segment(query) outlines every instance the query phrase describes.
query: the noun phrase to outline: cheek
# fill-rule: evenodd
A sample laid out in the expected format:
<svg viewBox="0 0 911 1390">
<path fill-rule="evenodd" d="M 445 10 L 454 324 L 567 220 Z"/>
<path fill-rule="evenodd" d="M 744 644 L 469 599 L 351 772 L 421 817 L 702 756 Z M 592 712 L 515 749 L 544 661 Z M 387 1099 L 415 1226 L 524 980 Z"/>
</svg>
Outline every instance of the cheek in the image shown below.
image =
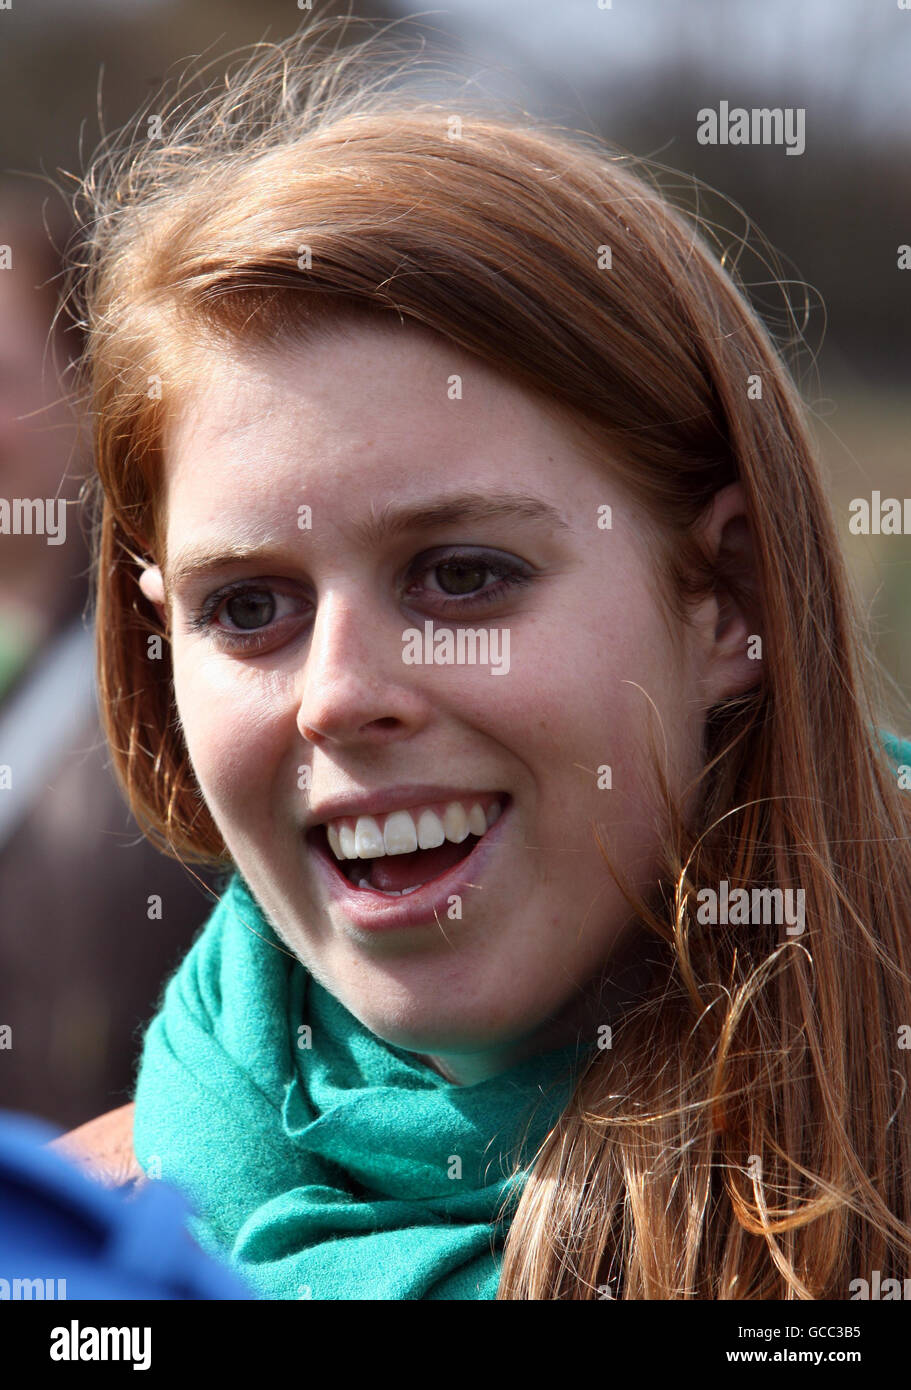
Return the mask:
<svg viewBox="0 0 911 1390">
<path fill-rule="evenodd" d="M 540 718 L 547 718 L 555 734 L 568 741 L 580 731 L 588 741 L 596 731 L 614 744 L 627 728 L 642 725 L 650 696 L 665 717 L 670 694 L 679 681 L 660 616 L 640 595 L 617 594 L 611 601 L 555 615 L 555 621 L 535 632 L 522 646 L 514 683 L 504 679 L 504 695 L 518 705 L 540 711 Z"/>
<path fill-rule="evenodd" d="M 238 806 L 254 806 L 258 796 L 271 794 L 271 770 L 281 756 L 280 723 L 274 694 L 265 689 L 261 675 L 227 661 L 200 657 L 194 649 L 174 647 L 174 685 L 177 708 L 193 771 L 213 815 L 236 813 Z"/>
<path fill-rule="evenodd" d="M 664 761 L 665 746 L 674 763 L 687 735 L 685 721 L 688 699 L 659 612 L 634 589 L 632 599 L 601 605 L 596 613 L 590 609 L 583 624 L 576 616 L 540 639 L 530 667 L 534 676 L 509 689 L 500 716 L 525 730 L 542 786 L 548 786 L 550 813 L 569 817 L 579 830 L 592 818 L 611 828 L 611 836 L 631 851 L 642 836 L 652 839 L 658 801 L 649 743 L 651 730 L 658 759 Z"/>
</svg>

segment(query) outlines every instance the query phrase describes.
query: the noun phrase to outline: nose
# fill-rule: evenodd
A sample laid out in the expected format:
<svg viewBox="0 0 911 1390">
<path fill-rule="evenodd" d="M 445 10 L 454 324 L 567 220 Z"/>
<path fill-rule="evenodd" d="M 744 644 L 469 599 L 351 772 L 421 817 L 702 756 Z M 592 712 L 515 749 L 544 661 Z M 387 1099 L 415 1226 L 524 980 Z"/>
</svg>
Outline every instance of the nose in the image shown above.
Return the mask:
<svg viewBox="0 0 911 1390">
<path fill-rule="evenodd" d="M 301 678 L 301 691 L 296 722 L 303 738 L 314 744 L 369 742 L 380 744 L 407 737 L 427 723 L 428 703 L 418 688 L 415 668 L 404 663 L 401 634 L 395 624 L 350 595 L 326 594 L 317 610 Z"/>
</svg>

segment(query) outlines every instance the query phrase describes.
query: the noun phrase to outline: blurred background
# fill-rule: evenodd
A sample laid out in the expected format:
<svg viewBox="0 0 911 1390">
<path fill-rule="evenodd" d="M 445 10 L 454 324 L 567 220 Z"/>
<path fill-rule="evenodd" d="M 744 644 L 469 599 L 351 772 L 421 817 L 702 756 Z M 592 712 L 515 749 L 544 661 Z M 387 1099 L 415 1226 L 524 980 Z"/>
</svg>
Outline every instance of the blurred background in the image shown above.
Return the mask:
<svg viewBox="0 0 911 1390">
<path fill-rule="evenodd" d="M 851 498 L 911 496 L 908 440 L 911 433 L 911 253 L 903 270 L 901 247 L 911 244 L 911 11 L 898 0 L 467 0 L 428 10 L 390 0 L 256 0 L 13 0 L 0 11 L 0 245 L 17 248 L 11 272 L 0 270 L 0 497 L 67 497 L 68 543 L 52 548 L 42 536 L 0 536 L 0 762 L 13 768 L 13 784 L 0 792 L 0 1108 L 23 1109 L 67 1128 L 128 1100 L 141 1035 L 163 984 L 207 916 L 219 881 L 166 860 L 143 840 L 112 780 L 94 706 L 92 634 L 87 624 L 88 548 L 77 522 L 79 483 L 90 466 L 86 427 L 67 406 L 68 363 L 80 346 L 71 329 L 52 330 L 59 249 L 68 237 L 66 194 L 105 133 L 124 125 L 187 57 L 221 61 L 241 45 L 286 36 L 314 11 L 394 23 L 397 36 L 420 35 L 484 88 L 562 124 L 600 134 L 621 150 L 651 160 L 671 199 L 705 217 L 790 362 L 819 441 L 844 548 L 873 624 L 878 651 L 900 697 L 911 698 L 911 540 L 906 536 L 854 536 L 847 531 Z M 806 151 L 790 157 L 780 145 L 700 145 L 696 112 L 724 101 L 732 106 L 804 109 Z M 367 31 L 356 23 L 339 43 L 363 41 Z"/>
</svg>

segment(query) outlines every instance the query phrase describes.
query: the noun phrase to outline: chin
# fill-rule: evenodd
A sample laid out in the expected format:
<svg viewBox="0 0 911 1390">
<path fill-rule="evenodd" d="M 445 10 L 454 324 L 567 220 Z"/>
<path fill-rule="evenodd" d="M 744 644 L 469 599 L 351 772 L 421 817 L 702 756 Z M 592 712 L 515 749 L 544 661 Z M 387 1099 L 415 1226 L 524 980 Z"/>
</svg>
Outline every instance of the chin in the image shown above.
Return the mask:
<svg viewBox="0 0 911 1390">
<path fill-rule="evenodd" d="M 358 1000 L 342 1001 L 368 1029 L 389 1045 L 420 1054 L 475 1052 L 512 1044 L 527 1036 L 532 1030 L 524 1021 L 491 1017 L 492 1009 L 486 1010 L 476 1002 L 473 1007 L 457 1013 L 447 1009 L 445 1013 L 432 1001 L 402 1001 L 400 997 L 388 1011 L 378 1010 L 375 997 L 363 1008 L 358 1007 Z"/>
</svg>

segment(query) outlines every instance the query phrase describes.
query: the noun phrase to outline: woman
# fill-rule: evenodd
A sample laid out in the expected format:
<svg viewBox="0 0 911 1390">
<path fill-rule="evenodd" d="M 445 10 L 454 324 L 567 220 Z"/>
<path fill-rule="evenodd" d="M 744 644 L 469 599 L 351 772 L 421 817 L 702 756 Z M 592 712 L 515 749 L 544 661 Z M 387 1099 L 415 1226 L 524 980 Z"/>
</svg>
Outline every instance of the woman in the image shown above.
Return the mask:
<svg viewBox="0 0 911 1390">
<path fill-rule="evenodd" d="M 198 1209 L 194 1232 L 269 1298 L 849 1298 L 849 1281 L 875 1268 L 901 1276 L 911 1247 L 911 1155 L 902 1028 L 911 1018 L 905 939 L 911 913 L 905 747 L 891 735 L 799 397 L 771 339 L 695 227 L 599 141 L 459 104 L 416 99 L 333 57 L 310 70 L 304 34 L 254 61 L 215 97 L 164 111 L 157 139 L 105 157 L 89 176 L 84 301 L 99 488 L 97 583 L 100 678 L 109 743 L 132 809 L 170 855 L 226 868 L 225 894 L 170 984 L 146 1035 L 136 1091 L 135 1150 L 144 1172 L 181 1186 Z"/>
</svg>

